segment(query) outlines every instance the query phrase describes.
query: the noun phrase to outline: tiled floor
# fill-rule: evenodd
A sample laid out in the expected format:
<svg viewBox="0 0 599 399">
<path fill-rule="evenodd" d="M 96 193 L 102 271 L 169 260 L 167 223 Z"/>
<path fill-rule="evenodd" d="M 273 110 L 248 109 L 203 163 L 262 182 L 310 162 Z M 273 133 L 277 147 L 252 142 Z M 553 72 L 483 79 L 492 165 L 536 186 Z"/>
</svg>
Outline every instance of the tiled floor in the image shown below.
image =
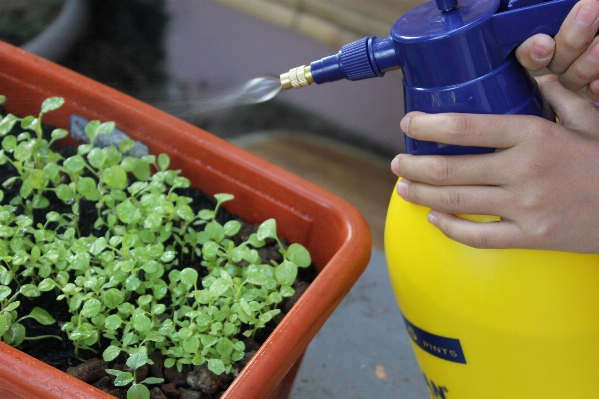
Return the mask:
<svg viewBox="0 0 599 399">
<path fill-rule="evenodd" d="M 412 351 L 411 344 L 389 282 L 385 258 L 382 252 L 374 249 L 367 269 L 310 344 L 306 352 L 289 399 L 425 399 L 429 397 L 427 388 Z"/>
</svg>

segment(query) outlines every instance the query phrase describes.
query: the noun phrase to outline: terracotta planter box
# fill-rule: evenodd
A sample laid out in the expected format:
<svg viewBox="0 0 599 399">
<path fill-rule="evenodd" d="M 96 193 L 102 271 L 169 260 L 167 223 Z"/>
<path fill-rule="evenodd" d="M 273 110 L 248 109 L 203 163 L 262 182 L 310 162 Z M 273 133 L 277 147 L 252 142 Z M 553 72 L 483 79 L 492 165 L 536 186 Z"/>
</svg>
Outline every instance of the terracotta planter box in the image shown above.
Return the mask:
<svg viewBox="0 0 599 399">
<path fill-rule="evenodd" d="M 208 194 L 227 192 L 237 197 L 226 208 L 249 222 L 257 223 L 272 217 L 276 218 L 279 234 L 292 242 L 299 242 L 307 247 L 319 272 L 317 278 L 227 390 L 222 399 L 248 399 L 287 398 L 303 353 L 312 339 L 366 267 L 370 256 L 371 246 L 370 232 L 362 216 L 347 202 L 311 184 L 196 127 L 89 79 L 0 41 L 0 93 L 7 96 L 6 107 L 11 113 L 25 115 L 37 112 L 42 101 L 49 96 L 62 96 L 67 101 L 62 108 L 46 115 L 43 121 L 68 129 L 70 114 L 76 114 L 91 120 L 115 121 L 118 127 L 135 139 L 143 140 L 154 154 L 164 152 L 170 155 L 173 169 L 181 169 L 192 185 Z M 0 397 L 4 399 L 22 398 L 29 399 L 79 398 L 96 399 L 113 397 L 0 342 Z"/>
</svg>

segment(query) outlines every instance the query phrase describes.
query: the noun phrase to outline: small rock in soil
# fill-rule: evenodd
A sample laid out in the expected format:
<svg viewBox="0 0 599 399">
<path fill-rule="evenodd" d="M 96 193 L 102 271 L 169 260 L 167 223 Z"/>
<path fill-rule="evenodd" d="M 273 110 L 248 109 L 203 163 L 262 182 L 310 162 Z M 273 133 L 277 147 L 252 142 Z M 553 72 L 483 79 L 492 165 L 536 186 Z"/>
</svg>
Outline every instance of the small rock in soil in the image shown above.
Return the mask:
<svg viewBox="0 0 599 399">
<path fill-rule="evenodd" d="M 218 388 L 220 384 L 221 377 L 217 375 L 208 369 L 206 364 L 204 364 L 199 366 L 195 366 L 192 372 L 187 375 L 187 383 L 191 388 L 195 389 L 200 390 L 205 393 L 210 394 L 214 393 Z"/>
<path fill-rule="evenodd" d="M 278 263 L 282 262 L 283 258 L 283 257 L 279 249 L 280 249 L 278 245 L 274 246 L 265 247 L 258 249 L 258 251 L 259 255 L 263 261 L 268 260 L 273 260 L 277 262 Z"/>
<path fill-rule="evenodd" d="M 92 358 L 86 362 L 74 367 L 67 368 L 67 374 L 68 374 L 85 382 L 90 383 L 94 382 L 107 375 L 105 371 L 106 367 L 105 363 L 102 359 L 96 358 Z"/>
<path fill-rule="evenodd" d="M 126 391 L 124 390 L 119 388 L 115 388 L 107 392 L 108 394 L 113 396 L 118 399 L 127 399 Z"/>
<path fill-rule="evenodd" d="M 112 384 L 111 379 L 107 375 L 92 383 L 94 384 L 91 384 L 95 387 L 104 391 L 107 391 L 113 389 L 114 387 Z"/>
<path fill-rule="evenodd" d="M 150 399 L 167 399 L 167 396 L 163 393 L 161 389 L 157 387 L 154 387 L 150 392 Z"/>
<path fill-rule="evenodd" d="M 168 384 L 163 384 L 161 387 L 162 392 L 165 394 L 168 399 L 177 399 L 180 397 L 180 393 L 178 389 L 177 388 L 176 384 L 172 383 L 166 383 Z"/>
<path fill-rule="evenodd" d="M 238 234 L 235 238 L 239 238 L 239 242 L 235 244 L 238 245 L 242 242 L 244 242 L 248 240 L 251 234 L 256 233 L 258 229 L 258 225 L 256 224 L 243 223 L 241 228 Z"/>
<path fill-rule="evenodd" d="M 180 393 L 181 391 L 181 394 L 180 399 L 202 399 L 202 392 L 196 390 L 181 388 Z"/>
<path fill-rule="evenodd" d="M 153 377 L 160 378 L 164 378 L 164 355 L 160 351 L 156 351 L 148 357 L 153 361 L 154 364 L 150 365 L 149 375 Z"/>
<path fill-rule="evenodd" d="M 173 383 L 178 387 L 184 386 L 187 384 L 187 380 L 186 375 L 191 371 L 190 367 L 184 365 L 181 372 L 178 371 L 176 367 L 164 368 L 164 374 L 165 378 L 168 382 Z"/>
<path fill-rule="evenodd" d="M 136 379 L 138 381 L 142 381 L 146 379 L 148 375 L 149 371 L 149 365 L 145 365 L 139 368 L 135 371 Z"/>
</svg>

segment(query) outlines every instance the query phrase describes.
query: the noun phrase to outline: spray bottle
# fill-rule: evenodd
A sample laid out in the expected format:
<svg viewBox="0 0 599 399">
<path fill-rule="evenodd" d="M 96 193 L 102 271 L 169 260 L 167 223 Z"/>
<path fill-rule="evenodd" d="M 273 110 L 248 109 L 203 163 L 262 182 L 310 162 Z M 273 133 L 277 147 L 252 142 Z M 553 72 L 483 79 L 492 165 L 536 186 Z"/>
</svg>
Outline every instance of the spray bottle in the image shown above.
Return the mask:
<svg viewBox="0 0 599 399">
<path fill-rule="evenodd" d="M 404 201 L 393 191 L 385 228 L 385 249 L 391 282 L 431 398 L 440 399 L 570 398 L 585 399 L 598 398 L 599 388 L 599 256 L 535 250 L 479 250 L 452 241 L 425 221 L 428 209 Z M 534 80 L 516 60 L 512 50 L 535 33 L 555 35 L 576 0 L 459 0 L 434 0 L 419 6 L 400 17 L 394 24 L 388 37 L 367 37 L 344 46 L 339 52 L 282 74 L 281 83 L 285 90 L 344 79 L 357 80 L 383 76 L 386 71 L 402 69 L 405 111 L 517 114 L 531 114 L 555 121 L 553 113 L 544 103 Z M 473 154 L 494 151 L 488 148 L 458 146 L 416 140 L 406 137 L 406 152 L 413 154 Z M 491 221 L 493 216 L 465 216 L 479 222 Z"/>
</svg>

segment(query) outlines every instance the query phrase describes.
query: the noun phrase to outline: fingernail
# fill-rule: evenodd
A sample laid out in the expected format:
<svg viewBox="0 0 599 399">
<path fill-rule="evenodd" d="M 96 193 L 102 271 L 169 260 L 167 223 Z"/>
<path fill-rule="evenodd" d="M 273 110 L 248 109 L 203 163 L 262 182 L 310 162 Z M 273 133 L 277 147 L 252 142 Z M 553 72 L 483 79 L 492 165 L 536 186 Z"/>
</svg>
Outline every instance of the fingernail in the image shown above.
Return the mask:
<svg viewBox="0 0 599 399">
<path fill-rule="evenodd" d="M 394 174 L 398 175 L 398 167 L 399 159 L 400 155 L 398 155 L 392 160 L 391 165 L 391 169 Z"/>
<path fill-rule="evenodd" d="M 534 59 L 538 61 L 543 61 L 547 59 L 552 53 L 552 49 L 540 43 L 534 43 L 532 49 L 531 54 Z"/>
<path fill-rule="evenodd" d="M 405 115 L 400 122 L 400 128 L 403 132 L 407 134 L 408 133 L 410 117 L 409 115 Z"/>
<path fill-rule="evenodd" d="M 408 197 L 408 182 L 404 179 L 403 179 L 399 181 L 397 185 L 397 191 L 400 196 L 404 199 L 407 199 Z"/>
<path fill-rule="evenodd" d="M 599 15 L 599 9 L 586 5 L 579 9 L 576 16 L 576 20 L 581 23 L 587 25 L 592 25 L 595 21 Z"/>
<path fill-rule="evenodd" d="M 594 63 L 599 63 L 599 42 L 597 42 L 589 49 L 588 54 L 588 58 Z"/>
<path fill-rule="evenodd" d="M 595 105 L 599 108 L 599 101 L 595 101 L 595 100 L 599 100 L 599 79 L 596 79 L 596 80 L 590 83 L 589 83 L 587 87 L 589 92 L 588 94 L 591 99 Z"/>
<path fill-rule="evenodd" d="M 436 216 L 430 212 L 429 212 L 427 216 L 427 221 L 436 227 L 438 227 L 438 220 Z"/>
</svg>

